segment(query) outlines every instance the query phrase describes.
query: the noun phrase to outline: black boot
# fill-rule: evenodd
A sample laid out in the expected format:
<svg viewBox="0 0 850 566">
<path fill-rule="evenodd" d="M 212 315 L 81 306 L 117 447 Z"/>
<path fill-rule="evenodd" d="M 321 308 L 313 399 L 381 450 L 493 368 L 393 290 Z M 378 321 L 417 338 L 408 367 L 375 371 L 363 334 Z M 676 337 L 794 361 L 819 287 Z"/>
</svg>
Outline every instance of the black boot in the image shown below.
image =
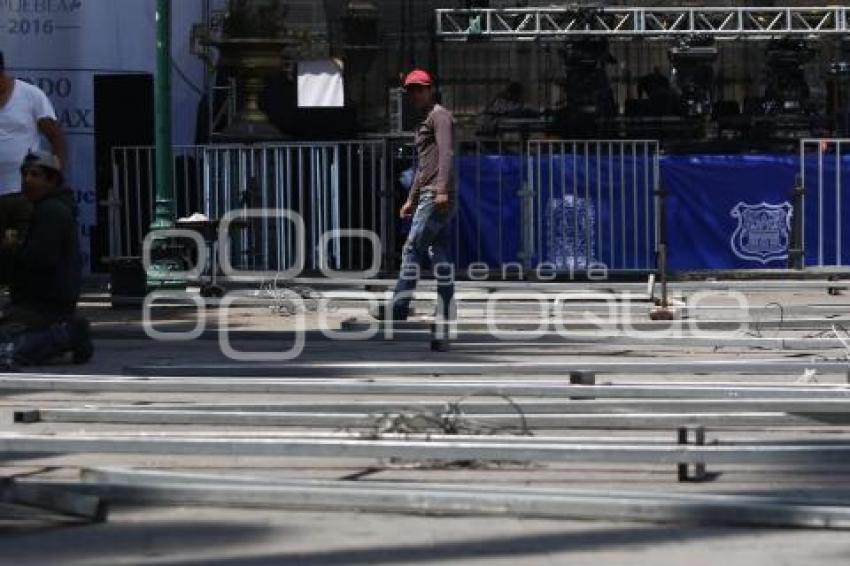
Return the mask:
<svg viewBox="0 0 850 566">
<path fill-rule="evenodd" d="M 94 352 L 94 347 L 91 338 L 90 322 L 84 318 L 76 318 L 67 324 L 70 338 L 71 350 L 73 354 L 73 364 L 84 364 L 92 359 Z"/>
<path fill-rule="evenodd" d="M 431 337 L 431 351 L 438 352 L 448 352 L 450 349 L 450 340 L 457 335 L 456 321 L 445 317 L 442 318 L 438 316 L 432 324 L 430 329 Z"/>
<path fill-rule="evenodd" d="M 407 320 L 410 311 L 404 313 L 396 309 L 390 308 L 389 305 L 384 304 L 378 306 L 370 311 L 370 315 L 378 321 L 388 321 L 392 322 L 397 321 L 403 321 Z"/>
</svg>

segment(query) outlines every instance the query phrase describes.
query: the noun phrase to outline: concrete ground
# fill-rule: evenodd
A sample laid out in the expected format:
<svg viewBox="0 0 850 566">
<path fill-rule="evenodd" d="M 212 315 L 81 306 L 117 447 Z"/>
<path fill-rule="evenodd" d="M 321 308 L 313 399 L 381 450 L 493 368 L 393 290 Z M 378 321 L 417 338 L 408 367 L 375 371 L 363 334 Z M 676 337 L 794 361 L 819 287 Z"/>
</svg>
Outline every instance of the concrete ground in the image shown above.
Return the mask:
<svg viewBox="0 0 850 566">
<path fill-rule="evenodd" d="M 13 557 L 15 564 L 179 564 L 183 565 L 290 564 L 589 564 L 708 565 L 847 564 L 850 559 L 850 541 L 843 531 L 713 527 L 495 517 L 444 517 L 338 512 L 178 507 L 112 507 L 108 522 L 94 525 L 0 519 L 0 556 Z M 850 470 L 840 468 L 725 465 L 709 471 L 721 474 L 712 482 L 678 484 L 673 467 L 525 463 L 453 467 L 425 463 L 297 458 L 211 457 L 69 454 L 46 457 L 5 455 L 0 465 L 2 475 L 73 480 L 81 467 L 116 467 L 283 479 L 347 479 L 363 482 L 416 482 L 523 485 L 604 490 L 637 490 L 664 493 L 737 493 L 847 499 Z M 298 362 L 357 361 L 441 362 L 558 361 L 580 364 L 609 360 L 803 358 L 818 355 L 834 358 L 847 356 L 846 350 L 799 351 L 681 346 L 669 341 L 637 346 L 563 342 L 544 344 L 531 340 L 494 343 L 477 335 L 461 337 L 451 353 L 430 353 L 426 334 L 406 336 L 403 340 L 358 342 L 321 339 L 312 333 Z M 42 392 L 5 391 L 0 398 L 0 433 L 203 432 L 224 437 L 236 434 L 273 434 L 280 429 L 251 427 L 40 423 L 28 425 L 11 423 L 13 411 L 25 408 L 165 402 L 194 403 L 274 403 L 342 400 L 334 395 L 279 395 L 94 392 L 80 393 L 58 390 Z M 89 296 L 85 309 L 95 323 L 98 356 L 86 367 L 58 365 L 38 370 L 43 374 L 121 375 L 127 367 L 145 365 L 229 363 L 215 339 L 186 342 L 156 342 L 144 337 L 136 310 L 110 310 L 101 296 Z M 250 351 L 279 351 L 290 344 L 293 320 L 260 306 L 236 309 L 225 322 L 241 330 L 274 332 L 268 335 L 245 334 L 234 343 Z M 793 440 L 850 440 L 850 426 L 814 426 L 807 428 L 708 430 L 709 439 L 764 441 Z M 845 376 L 776 376 L 706 375 L 649 376 L 605 375 L 599 382 L 686 381 L 692 382 L 843 383 Z M 817 315 L 820 319 L 850 311 L 850 298 L 810 290 L 747 294 L 753 305 L 825 305 L 832 310 Z M 675 431 L 538 431 L 539 435 L 553 435 L 674 438 Z M 166 330 L 185 329 L 196 321 L 190 310 L 156 311 Z M 332 313 L 327 324 L 338 325 L 348 317 L 365 317 L 365 311 L 352 306 Z M 759 332 L 798 338 L 825 334 L 822 329 L 781 330 Z M 304 325 L 317 328 L 319 314 L 307 314 Z M 763 320 L 781 316 L 767 307 Z M 529 379 L 520 374 L 499 379 Z"/>
</svg>

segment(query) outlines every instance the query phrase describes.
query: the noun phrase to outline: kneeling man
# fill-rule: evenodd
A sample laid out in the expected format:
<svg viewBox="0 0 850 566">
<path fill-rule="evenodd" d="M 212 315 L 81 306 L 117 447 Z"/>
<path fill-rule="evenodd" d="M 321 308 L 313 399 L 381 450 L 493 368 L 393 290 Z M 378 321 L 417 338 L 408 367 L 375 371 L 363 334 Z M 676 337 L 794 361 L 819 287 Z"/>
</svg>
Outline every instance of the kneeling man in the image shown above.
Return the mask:
<svg viewBox="0 0 850 566">
<path fill-rule="evenodd" d="M 25 234 L 4 233 L 2 244 L 10 260 L 10 303 L 4 308 L 0 324 L 0 364 L 38 365 L 71 352 L 75 363 L 85 363 L 92 357 L 93 352 L 88 321 L 75 316 L 81 283 L 81 262 L 79 253 L 76 208 L 73 192 L 64 188 L 60 162 L 56 156 L 47 152 L 29 152 L 21 167 L 23 195 L 33 205 L 32 215 Z"/>
</svg>

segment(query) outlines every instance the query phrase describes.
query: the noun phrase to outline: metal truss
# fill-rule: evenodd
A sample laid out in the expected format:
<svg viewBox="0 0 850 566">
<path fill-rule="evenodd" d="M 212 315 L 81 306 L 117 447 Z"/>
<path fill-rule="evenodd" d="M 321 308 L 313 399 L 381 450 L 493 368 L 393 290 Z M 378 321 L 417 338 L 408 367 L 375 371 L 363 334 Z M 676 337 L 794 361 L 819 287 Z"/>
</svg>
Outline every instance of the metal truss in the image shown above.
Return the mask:
<svg viewBox="0 0 850 566">
<path fill-rule="evenodd" d="M 582 7 L 563 7 L 484 9 L 479 10 L 449 9 L 436 9 L 437 37 L 446 40 L 462 40 L 478 38 L 496 40 L 564 39 L 568 37 L 587 36 L 662 38 L 673 36 L 700 35 L 731 39 L 738 38 L 769 39 L 784 36 L 818 37 L 850 33 L 850 7 L 842 6 L 816 7 L 682 7 L 678 8 Z"/>
</svg>

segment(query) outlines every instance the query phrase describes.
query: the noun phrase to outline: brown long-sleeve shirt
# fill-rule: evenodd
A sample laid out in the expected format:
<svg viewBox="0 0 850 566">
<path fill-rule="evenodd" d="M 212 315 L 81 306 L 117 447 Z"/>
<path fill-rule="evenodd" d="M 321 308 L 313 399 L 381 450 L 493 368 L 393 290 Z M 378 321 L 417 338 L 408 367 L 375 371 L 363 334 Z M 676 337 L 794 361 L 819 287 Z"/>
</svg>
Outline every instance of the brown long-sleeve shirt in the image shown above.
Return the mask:
<svg viewBox="0 0 850 566">
<path fill-rule="evenodd" d="M 410 198 L 411 202 L 416 203 L 422 190 L 427 187 L 439 192 L 444 191 L 448 193 L 450 202 L 455 202 L 454 163 L 454 119 L 451 113 L 438 103 L 430 111 L 417 128 L 415 136 L 415 143 L 417 154 L 417 169 L 411 189 Z"/>
</svg>

